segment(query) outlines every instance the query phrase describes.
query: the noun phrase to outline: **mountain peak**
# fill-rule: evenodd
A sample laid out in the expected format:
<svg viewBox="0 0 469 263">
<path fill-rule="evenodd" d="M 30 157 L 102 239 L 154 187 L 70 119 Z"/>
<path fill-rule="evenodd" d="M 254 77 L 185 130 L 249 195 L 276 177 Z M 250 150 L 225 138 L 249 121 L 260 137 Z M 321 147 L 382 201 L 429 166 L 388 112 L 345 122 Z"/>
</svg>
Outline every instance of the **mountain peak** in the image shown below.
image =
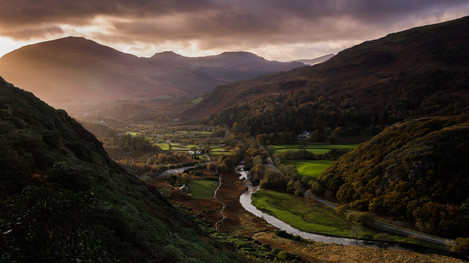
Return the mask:
<svg viewBox="0 0 469 263">
<path fill-rule="evenodd" d="M 88 56 L 98 57 L 112 59 L 124 59 L 135 58 L 136 56 L 122 52 L 110 47 L 98 43 L 92 40 L 87 39 L 83 37 L 71 36 L 47 41 L 25 46 L 6 54 L 3 58 L 16 55 L 16 53 L 27 53 L 39 59 L 43 59 L 46 57 L 51 58 L 55 58 L 58 56 L 63 57 L 67 55 L 67 54 L 78 53 Z"/>
<path fill-rule="evenodd" d="M 266 61 L 264 58 L 257 55 L 256 54 L 244 51 L 227 51 L 229 52 L 224 52 L 220 54 L 215 56 L 216 57 L 228 58 L 237 59 L 254 59 Z"/>
<path fill-rule="evenodd" d="M 180 58 L 185 57 L 172 51 L 162 51 L 164 52 L 156 53 L 151 57 L 149 58 Z"/>
</svg>

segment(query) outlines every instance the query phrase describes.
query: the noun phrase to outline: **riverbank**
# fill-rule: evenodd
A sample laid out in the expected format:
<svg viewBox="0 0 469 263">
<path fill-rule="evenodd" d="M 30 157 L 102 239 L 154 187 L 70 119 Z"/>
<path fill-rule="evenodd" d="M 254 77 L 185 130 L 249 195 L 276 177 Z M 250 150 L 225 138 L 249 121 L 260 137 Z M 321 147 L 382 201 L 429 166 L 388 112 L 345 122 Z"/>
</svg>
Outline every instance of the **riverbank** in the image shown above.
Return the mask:
<svg viewBox="0 0 469 263">
<path fill-rule="evenodd" d="M 298 255 L 309 262 L 403 262 L 407 261 L 426 262 L 461 262 L 460 260 L 436 254 L 420 254 L 416 252 L 403 250 L 391 250 L 379 247 L 347 246 L 311 241 L 297 241 L 276 236 L 274 233 L 276 229 L 271 226 L 264 220 L 259 221 L 259 217 L 253 218 L 252 215 L 245 215 L 246 210 L 240 212 L 238 205 L 237 213 L 233 213 L 232 216 L 242 218 L 237 228 L 243 230 L 237 232 L 240 234 L 244 233 L 264 244 L 267 244 L 274 248 L 281 249 Z M 261 230 L 257 227 L 253 228 L 253 224 L 248 221 L 254 219 L 260 227 L 263 223 L 265 230 Z M 240 190 L 239 183 L 242 180 L 235 180 L 231 177 L 231 182 L 237 184 Z M 247 192 L 243 191 L 240 198 Z M 237 226 L 230 226 L 235 230 Z M 227 214 L 229 209 L 224 209 Z M 224 185 L 227 187 L 229 182 Z M 243 179 L 243 185 L 246 185 Z"/>
<path fill-rule="evenodd" d="M 248 238 L 269 246 L 273 249 L 280 249 L 297 255 L 307 262 L 411 262 L 428 262 L 433 263 L 446 262 L 450 263 L 463 261 L 456 259 L 434 254 L 420 254 L 416 252 L 408 251 L 389 250 L 382 248 L 374 248 L 366 247 L 329 244 L 321 242 L 307 241 L 297 241 L 276 236 L 275 233 L 276 228 L 267 223 L 266 221 L 252 214 L 244 209 L 239 201 L 240 196 L 245 192 L 246 188 L 244 180 L 239 180 L 239 175 L 235 173 L 230 173 L 222 175 L 223 182 L 217 193 L 217 198 L 225 204 L 225 208 L 223 212 L 226 218 L 219 227 L 219 231 Z M 181 204 L 192 209 L 195 214 L 210 221 L 214 224 L 222 218 L 219 212 L 222 207 L 221 203 L 213 199 L 182 199 L 171 201 L 175 204 Z M 146 183 L 158 185 L 157 181 L 147 181 Z"/>
</svg>

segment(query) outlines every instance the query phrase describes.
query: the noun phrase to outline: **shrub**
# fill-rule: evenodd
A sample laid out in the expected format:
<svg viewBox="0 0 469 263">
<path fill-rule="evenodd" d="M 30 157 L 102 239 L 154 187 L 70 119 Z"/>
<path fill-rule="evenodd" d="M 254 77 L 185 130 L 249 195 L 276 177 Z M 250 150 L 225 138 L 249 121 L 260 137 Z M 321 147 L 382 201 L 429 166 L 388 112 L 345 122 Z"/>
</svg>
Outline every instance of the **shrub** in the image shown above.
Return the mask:
<svg viewBox="0 0 469 263">
<path fill-rule="evenodd" d="M 466 257 L 466 259 L 469 259 L 469 238 L 457 238 L 454 243 L 450 248 L 450 249 L 452 252 Z"/>
<path fill-rule="evenodd" d="M 170 263 L 176 263 L 183 262 L 184 256 L 182 252 L 176 247 L 173 245 L 169 245 L 165 247 L 164 247 L 161 253 L 161 262 Z"/>
<path fill-rule="evenodd" d="M 61 162 L 54 165 L 50 171 L 47 179 L 49 183 L 54 184 L 66 189 L 74 191 L 82 191 L 90 189 L 92 182 L 91 177 L 98 177 L 93 175 L 94 171 L 82 165 L 78 165 L 70 163 L 65 162 Z"/>
</svg>

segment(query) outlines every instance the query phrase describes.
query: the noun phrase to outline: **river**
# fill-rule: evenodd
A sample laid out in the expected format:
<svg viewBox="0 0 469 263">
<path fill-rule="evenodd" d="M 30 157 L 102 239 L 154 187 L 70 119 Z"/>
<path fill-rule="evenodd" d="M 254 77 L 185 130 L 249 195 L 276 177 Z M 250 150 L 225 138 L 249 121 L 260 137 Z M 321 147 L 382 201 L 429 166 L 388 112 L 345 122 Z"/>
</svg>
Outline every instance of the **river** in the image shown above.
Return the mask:
<svg viewBox="0 0 469 263">
<path fill-rule="evenodd" d="M 240 202 L 244 209 L 258 217 L 262 218 L 273 226 L 285 231 L 290 234 L 302 237 L 302 238 L 310 240 L 328 243 L 344 245 L 355 245 L 373 247 L 385 247 L 389 249 L 403 250 L 403 248 L 397 245 L 381 242 L 360 240 L 356 239 L 337 237 L 333 237 L 310 233 L 299 230 L 284 222 L 271 215 L 265 213 L 256 208 L 251 202 L 252 194 L 256 192 L 259 188 L 259 186 L 254 187 L 248 179 L 248 172 L 244 169 L 244 165 L 238 165 L 236 168 L 236 172 L 241 176 L 238 178 L 245 181 L 248 188 L 240 197 Z"/>
</svg>

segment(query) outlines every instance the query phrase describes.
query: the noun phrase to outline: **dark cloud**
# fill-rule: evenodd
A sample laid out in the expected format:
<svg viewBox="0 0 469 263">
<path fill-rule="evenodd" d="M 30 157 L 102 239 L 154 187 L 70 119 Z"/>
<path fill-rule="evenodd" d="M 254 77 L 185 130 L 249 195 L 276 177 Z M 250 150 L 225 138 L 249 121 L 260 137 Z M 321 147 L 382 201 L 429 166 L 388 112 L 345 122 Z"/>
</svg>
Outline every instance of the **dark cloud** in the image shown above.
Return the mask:
<svg viewBox="0 0 469 263">
<path fill-rule="evenodd" d="M 88 34 L 108 41 L 112 39 L 114 43 L 137 43 L 146 44 L 162 42 L 173 42 L 196 41 L 199 47 L 205 49 L 221 49 L 227 46 L 240 49 L 255 49 L 265 45 L 302 44 L 332 41 L 358 41 L 376 37 L 394 31 L 429 22 L 437 22 L 446 18 L 454 18 L 469 11 L 469 4 L 467 0 L 290 0 L 132 0 L 82 0 L 78 1 L 50 0 L 0 0 L 0 33 L 5 36 L 20 40 L 25 40 L 55 35 L 65 34 L 64 25 L 77 28 L 94 26 L 94 32 Z M 100 19 L 106 26 L 101 29 L 97 28 L 96 19 Z"/>
<path fill-rule="evenodd" d="M 146 17 L 158 15 L 166 15 L 176 13 L 197 12 L 204 8 L 211 5 L 208 0 L 135 0 L 131 1 L 125 0 L 82 0 L 78 1 L 66 0 L 0 0 L 0 22 L 3 24 L 26 24 L 52 22 L 65 23 L 71 22 L 79 24 L 89 22 L 91 18 L 101 15 L 123 17 Z"/>
</svg>

